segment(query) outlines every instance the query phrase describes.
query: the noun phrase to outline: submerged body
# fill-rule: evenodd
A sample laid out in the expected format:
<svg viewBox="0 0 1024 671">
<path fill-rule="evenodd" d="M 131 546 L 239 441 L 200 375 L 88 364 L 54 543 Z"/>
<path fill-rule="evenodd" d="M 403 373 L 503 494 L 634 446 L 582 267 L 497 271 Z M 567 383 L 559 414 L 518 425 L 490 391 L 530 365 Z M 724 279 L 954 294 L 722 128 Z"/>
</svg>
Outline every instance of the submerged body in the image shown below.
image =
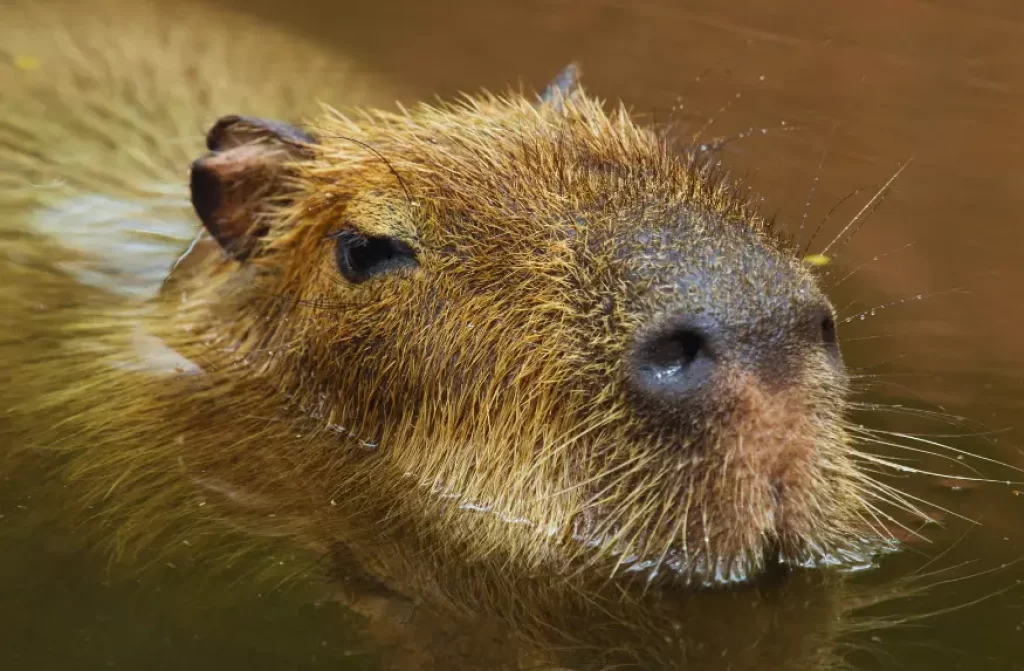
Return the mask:
<svg viewBox="0 0 1024 671">
<path fill-rule="evenodd" d="M 0 114 L 0 295 L 3 299 L 4 429 L 16 451 L 54 449 L 85 505 L 102 505 L 122 545 L 165 544 L 217 535 L 225 522 L 258 535 L 284 535 L 330 556 L 359 599 L 376 592 L 541 617 L 516 589 L 533 579 L 550 606 L 614 574 L 675 586 L 742 583 L 771 565 L 859 561 L 868 545 L 871 483 L 852 461 L 844 429 L 847 387 L 829 304 L 811 274 L 712 164 L 670 150 L 659 135 L 582 93 L 569 73 L 541 98 L 479 96 L 459 105 L 353 115 L 311 111 L 318 98 L 344 105 L 379 105 L 383 90 L 319 51 L 234 16 L 175 9 L 173 18 L 145 5 L 130 17 L 139 30 L 112 36 L 103 20 L 0 8 L 3 40 L 20 56 L 0 70 L 5 96 Z"/>
</svg>

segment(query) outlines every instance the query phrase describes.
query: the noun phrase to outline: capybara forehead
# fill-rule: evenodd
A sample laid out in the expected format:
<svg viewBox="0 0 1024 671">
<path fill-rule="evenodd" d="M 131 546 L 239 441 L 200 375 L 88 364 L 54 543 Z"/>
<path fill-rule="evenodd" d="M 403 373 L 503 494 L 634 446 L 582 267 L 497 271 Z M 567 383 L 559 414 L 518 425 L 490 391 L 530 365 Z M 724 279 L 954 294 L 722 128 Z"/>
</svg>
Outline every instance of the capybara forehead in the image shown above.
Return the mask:
<svg viewBox="0 0 1024 671">
<path fill-rule="evenodd" d="M 753 230 L 764 225 L 715 167 L 692 154 L 673 151 L 653 130 L 636 125 L 621 107 L 609 114 L 599 101 L 580 95 L 560 107 L 538 106 L 527 98 L 486 96 L 447 106 L 420 106 L 404 114 L 378 113 L 354 119 L 330 112 L 313 126 L 320 141 L 304 181 L 305 212 L 321 213 L 310 222 L 322 227 L 350 226 L 372 235 L 419 236 L 439 242 L 452 238 L 486 239 L 515 245 L 527 238 L 558 239 L 578 237 L 582 226 L 600 238 L 644 225 L 689 222 L 692 218 L 673 216 L 681 209 L 703 213 Z"/>
</svg>

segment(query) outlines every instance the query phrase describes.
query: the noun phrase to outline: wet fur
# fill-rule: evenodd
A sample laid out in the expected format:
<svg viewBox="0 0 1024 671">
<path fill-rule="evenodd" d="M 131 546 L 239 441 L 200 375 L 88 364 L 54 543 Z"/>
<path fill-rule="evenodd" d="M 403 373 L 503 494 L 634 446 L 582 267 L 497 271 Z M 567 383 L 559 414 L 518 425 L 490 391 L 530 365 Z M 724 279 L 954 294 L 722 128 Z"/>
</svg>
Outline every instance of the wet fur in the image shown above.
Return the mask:
<svg viewBox="0 0 1024 671">
<path fill-rule="evenodd" d="M 25 84 L 34 73 L 3 71 L 12 91 L 2 127 L 8 259 L 27 254 L 31 263 L 5 264 L 3 290 L 10 330 L 24 335 L 8 342 L 10 423 L 26 432 L 16 443 L 67 452 L 67 477 L 84 485 L 88 504 L 103 502 L 125 547 L 161 534 L 169 511 L 206 505 L 201 513 L 292 537 L 325 549 L 343 544 L 371 574 L 389 578 L 402 572 L 380 547 L 417 547 L 437 564 L 499 560 L 505 571 L 562 573 L 597 563 L 605 573 L 630 564 L 704 582 L 745 576 L 764 562 L 766 547 L 776 543 L 794 559 L 809 559 L 859 544 L 860 478 L 845 450 L 843 384 L 821 375 L 817 353 L 796 351 L 798 383 L 777 395 L 738 372 L 723 390 L 723 405 L 672 413 L 635 397 L 623 368 L 633 335 L 665 310 L 684 308 L 672 280 L 682 269 L 740 271 L 743 279 L 707 286 L 708 299 L 759 329 L 757 309 L 785 310 L 816 289 L 808 273 L 713 165 L 670 151 L 656 134 L 584 94 L 538 107 L 531 98 L 479 95 L 453 105 L 348 116 L 328 110 L 306 125 L 320 140 L 311 157 L 288 166 L 288 194 L 261 211 L 271 229 L 259 254 L 244 265 L 211 253 L 158 300 L 133 302 L 84 288 L 68 292 L 60 244 L 25 237 L 25 216 L 70 195 L 95 191 L 161 207 L 142 183 L 183 184 L 182 167 L 198 155 L 196 131 L 218 112 L 243 111 L 256 73 L 226 52 L 223 68 L 160 57 L 146 40 L 69 47 L 58 31 L 51 42 L 26 42 L 59 77 Z M 348 287 L 333 267 L 332 237 L 345 231 L 398 237 L 417 250 L 420 269 Z M 157 374 L 131 363 L 141 333 L 167 345 L 203 370 Z M 198 44 L 174 53 L 200 53 L 216 41 L 172 27 L 164 43 L 193 38 Z M 267 116 L 297 97 L 274 91 L 252 104 Z M 773 513 L 769 482 L 782 478 L 790 498 Z M 140 24 L 160 33 L 164 24 L 142 13 Z M 50 123 L 54 110 L 66 110 L 71 123 Z M 228 78 L 202 87 L 210 70 Z M 96 29 L 75 28 L 74 44 Z M 57 104 L 39 114 L 41 99 Z"/>
<path fill-rule="evenodd" d="M 251 20 L 185 5 L 169 16 L 152 7 L 131 10 L 103 1 L 85 16 L 5 5 L 0 11 L 7 63 L 0 66 L 0 358 L 0 461 L 11 466 L 47 453 L 80 516 L 103 518 L 97 532 L 121 553 L 242 549 L 262 552 L 261 538 L 286 538 L 322 554 L 347 604 L 420 640 L 413 657 L 434 646 L 434 667 L 558 666 L 556 648 L 591 650 L 599 662 L 648 666 L 685 657 L 687 640 L 661 635 L 685 620 L 687 635 L 707 642 L 709 669 L 740 641 L 758 642 L 766 631 L 746 607 L 709 621 L 717 595 L 658 601 L 651 579 L 677 586 L 745 579 L 780 551 L 793 563 L 858 552 L 869 531 L 884 532 L 878 500 L 894 496 L 857 467 L 847 431 L 846 380 L 829 373 L 821 352 L 784 341 L 759 376 L 739 365 L 723 380 L 715 403 L 681 409 L 661 406 L 638 392 L 626 369 L 636 335 L 670 311 L 712 305 L 759 341 L 772 326 L 760 314 L 792 315 L 821 292 L 789 243 L 775 234 L 716 165 L 676 149 L 624 112 L 577 91 L 572 96 L 476 95 L 456 103 L 391 112 L 338 112 L 315 104 L 387 106 L 389 90 L 325 52 Z M 282 187 L 255 212 L 269 230 L 252 257 L 239 264 L 202 236 L 151 298 L 199 226 L 187 201 L 187 165 L 204 154 L 203 135 L 218 117 L 233 112 L 297 120 L 317 139 L 300 159 L 282 166 Z M 832 667 L 839 597 L 829 587 L 773 634 L 776 661 L 802 668 Z M 339 276 L 333 256 L 337 234 L 396 236 L 416 250 L 419 267 L 352 286 Z M 41 212 L 74 217 L 65 204 L 98 195 L 137 209 L 62 232 L 40 224 Z M 436 644 L 471 630 L 468 621 L 504 639 L 507 647 L 447 651 Z M 596 623 L 633 642 L 609 652 L 601 635 L 570 637 Z M 728 278 L 699 284 L 697 294 L 681 296 L 677 278 L 686 275 Z M 254 62 L 249 55 L 256 43 L 288 57 Z M 118 264 L 88 250 L 108 244 L 126 252 Z M 9 65 L 21 52 L 40 58 L 38 72 Z M 109 39 L 114 16 L 139 28 Z M 772 603 L 756 599 L 758 616 L 777 619 Z M 735 622 L 723 642 L 720 621 Z"/>
<path fill-rule="evenodd" d="M 559 110 L 537 108 L 529 99 L 482 96 L 458 105 L 352 119 L 329 113 L 310 127 L 321 140 L 312 159 L 292 165 L 292 192 L 267 219 L 271 231 L 261 253 L 243 268 L 213 260 L 173 318 L 193 330 L 161 332 L 162 339 L 206 368 L 224 368 L 225 399 L 241 398 L 234 370 L 256 371 L 261 383 L 288 398 L 298 423 L 320 420 L 301 432 L 303 491 L 319 504 L 373 490 L 397 525 L 416 519 L 416 536 L 430 536 L 465 559 L 501 556 L 525 570 L 560 570 L 602 556 L 585 543 L 596 539 L 614 556 L 668 561 L 700 580 L 746 573 L 763 561 L 763 545 L 777 539 L 795 557 L 824 553 L 851 541 L 857 495 L 840 425 L 843 385 L 816 375 L 816 352 L 795 352 L 802 382 L 791 392 L 769 395 L 739 371 L 722 395 L 732 403 L 668 415 L 631 395 L 624 367 L 633 334 L 661 312 L 678 306 L 671 273 L 735 257 L 762 296 L 756 304 L 729 284 L 709 288 L 727 309 L 788 309 L 814 282 L 711 166 L 667 151 L 658 136 L 635 125 L 622 110 L 608 116 L 599 102 L 581 96 Z M 398 237 L 418 251 L 420 269 L 365 285 L 347 286 L 333 268 L 333 237 L 345 231 Z M 788 537 L 772 539 L 774 520 L 758 517 L 768 509 L 765 461 L 786 465 Z M 246 475 L 232 485 L 242 490 L 289 488 Z M 253 472 L 279 475 L 278 454 L 267 454 L 273 461 Z M 681 240 L 702 256 L 688 260 L 677 250 Z M 343 512 L 366 511 L 380 502 L 362 501 Z M 324 533 L 325 541 L 346 536 L 341 529 Z M 231 356 L 211 355 L 208 349 L 232 350 Z M 780 273 L 791 283 L 771 286 Z"/>
<path fill-rule="evenodd" d="M 669 412 L 637 395 L 623 367 L 636 332 L 682 304 L 674 278 L 685 270 L 738 276 L 690 300 L 740 312 L 756 335 L 759 310 L 787 310 L 818 290 L 810 274 L 715 166 L 674 150 L 624 112 L 581 93 L 540 107 L 532 97 L 477 95 L 456 104 L 361 114 L 311 110 L 322 91 L 339 92 L 336 104 L 385 104 L 350 67 L 340 71 L 287 41 L 289 59 L 253 62 L 238 34 L 265 46 L 284 36 L 228 14 L 213 22 L 179 8 L 169 17 L 110 4 L 118 18 L 140 28 L 108 39 L 111 14 L 61 19 L 16 8 L 0 8 L 4 48 L 40 57 L 40 72 L 0 68 L 0 167 L 2 428 L 8 459 L 39 450 L 60 452 L 60 471 L 84 511 L 101 510 L 119 550 L 222 542 L 225 526 L 296 540 L 329 556 L 339 576 L 438 602 L 481 604 L 529 621 L 536 603 L 501 591 L 524 577 L 550 579 L 544 602 L 561 604 L 566 594 L 632 566 L 643 581 L 655 573 L 672 584 L 746 577 L 775 545 L 793 560 L 812 560 L 860 545 L 874 495 L 849 455 L 844 382 L 826 375 L 819 353 L 786 346 L 777 389 L 738 371 L 723 384 L 720 406 Z M 35 214 L 82 195 L 99 194 L 144 205 L 152 222 L 196 222 L 188 211 L 185 166 L 204 153 L 201 137 L 217 117 L 231 112 L 300 119 L 319 140 L 306 159 L 287 165 L 286 193 L 260 210 L 270 229 L 258 253 L 243 265 L 216 252 L 189 257 L 157 299 L 143 300 L 81 283 L 74 272 L 83 266 L 129 285 L 141 278 L 84 257 L 75 241 L 37 231 Z M 353 287 L 338 276 L 332 237 L 345 231 L 399 237 L 417 251 L 420 268 Z M 176 223 L 160 244 L 169 262 L 189 245 Z M 154 342 L 186 357 L 179 364 L 153 365 Z M 780 481 L 789 499 L 773 510 L 773 484 Z M 232 41 L 215 31 L 232 26 Z"/>
</svg>

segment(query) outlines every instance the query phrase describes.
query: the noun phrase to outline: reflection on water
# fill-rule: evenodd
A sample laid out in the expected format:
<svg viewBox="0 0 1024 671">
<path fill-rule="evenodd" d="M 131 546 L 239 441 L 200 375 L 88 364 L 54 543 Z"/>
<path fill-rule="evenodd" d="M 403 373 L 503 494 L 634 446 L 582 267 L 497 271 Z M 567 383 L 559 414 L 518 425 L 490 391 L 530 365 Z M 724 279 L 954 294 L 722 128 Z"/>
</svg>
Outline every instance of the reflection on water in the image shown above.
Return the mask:
<svg viewBox="0 0 1024 671">
<path fill-rule="evenodd" d="M 1024 467 L 1019 424 L 1024 408 L 1024 350 L 1018 344 L 1024 308 L 1014 289 L 1023 285 L 1024 209 L 1024 8 L 1014 0 L 967 3 L 915 0 L 869 0 L 858 3 L 783 2 L 677 3 L 668 0 L 548 2 L 407 2 L 353 3 L 258 0 L 245 6 L 308 31 L 311 38 L 339 42 L 400 84 L 407 100 L 520 82 L 534 88 L 570 59 L 583 63 L 589 89 L 606 99 L 619 97 L 654 120 L 692 133 L 714 117 L 708 135 L 753 134 L 726 145 L 724 159 L 754 185 L 784 227 L 808 237 L 836 203 L 856 189 L 865 189 L 840 206 L 817 235 L 811 251 L 824 248 L 903 162 L 914 158 L 882 205 L 849 242 L 832 247 L 835 263 L 823 269 L 848 322 L 840 324 L 847 359 L 870 401 L 939 413 L 931 417 L 865 407 L 861 418 L 871 426 L 898 433 L 919 432 L 963 450 Z M 245 580 L 196 589 L 198 577 L 168 566 L 139 585 L 79 550 L 66 529 L 28 536 L 23 523 L 35 507 L 59 506 L 59 499 L 30 497 L 31 488 L 4 483 L 0 492 L 0 659 L 4 668 L 368 668 L 373 658 L 344 633 L 359 629 L 358 621 L 335 606 L 310 607 L 306 591 L 261 594 Z M 873 616 L 928 620 L 852 635 L 856 668 L 1019 668 L 1024 662 L 1024 613 L 1019 590 L 997 594 L 1024 577 L 1024 566 L 999 567 L 1024 555 L 1020 507 L 1024 504 L 1015 487 L 918 476 L 904 485 L 911 494 L 934 503 L 943 525 L 922 530 L 930 542 L 918 541 L 853 582 L 866 589 L 918 571 L 932 584 L 968 575 L 975 577 L 908 599 L 889 599 L 867 613 Z M 949 461 L 903 451 L 921 468 L 959 475 L 1024 480 L 1005 468 L 954 453 Z M 766 636 L 776 641 L 786 630 L 765 627 Z M 970 418 L 969 422 L 946 421 L 952 415 Z"/>
<path fill-rule="evenodd" d="M 185 565 L 170 564 L 127 575 L 124 567 L 109 567 L 101 556 L 84 552 L 79 538 L 59 525 L 32 525 L 31 537 L 19 525 L 35 506 L 46 505 L 36 497 L 2 496 L 4 527 L 0 535 L 4 550 L 0 568 L 0 639 L 2 668 L 20 671 L 60 669 L 281 669 L 377 669 L 374 651 L 358 638 L 360 621 L 333 602 L 321 602 L 311 589 L 275 590 L 276 584 L 253 585 L 251 575 L 208 576 Z M 309 559 L 286 557 L 292 567 L 308 571 Z"/>
</svg>

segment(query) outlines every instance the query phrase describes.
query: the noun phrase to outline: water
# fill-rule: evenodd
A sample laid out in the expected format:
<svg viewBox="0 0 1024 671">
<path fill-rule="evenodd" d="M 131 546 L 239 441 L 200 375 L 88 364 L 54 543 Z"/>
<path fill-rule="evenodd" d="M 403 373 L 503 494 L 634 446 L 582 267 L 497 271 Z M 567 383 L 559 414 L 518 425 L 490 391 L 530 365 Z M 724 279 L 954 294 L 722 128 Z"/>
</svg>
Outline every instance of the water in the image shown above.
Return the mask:
<svg viewBox="0 0 1024 671">
<path fill-rule="evenodd" d="M 581 62 L 588 88 L 603 98 L 620 98 L 657 122 L 674 122 L 689 133 L 707 125 L 706 137 L 748 135 L 724 147 L 724 160 L 765 196 L 764 207 L 792 231 L 799 229 L 812 184 L 816 186 L 803 231 L 806 238 L 835 204 L 855 189 L 866 188 L 832 215 L 809 249 L 821 251 L 900 165 L 913 158 L 884 202 L 824 271 L 838 281 L 836 304 L 843 307 L 840 334 L 848 363 L 870 388 L 865 398 L 966 417 L 971 422 L 949 425 L 890 412 L 865 412 L 863 421 L 888 430 L 961 435 L 942 442 L 1024 468 L 1024 349 L 1018 345 L 1024 314 L 1018 287 L 1024 286 L 1024 124 L 1024 7 L 1014 0 L 977 1 L 871 0 L 851 4 L 788 0 L 773 3 L 649 0 L 519 2 L 257 2 L 245 6 L 308 32 L 311 39 L 336 41 L 398 83 L 406 101 L 486 87 L 497 90 L 518 82 L 537 89 L 568 60 Z M 72 530 L 56 526 L 29 533 L 28 518 L 40 509 L 60 508 L 59 498 L 30 498 L 24 483 L 7 483 L 0 493 L 0 667 L 7 669 L 192 668 L 373 668 L 374 656 L 357 641 L 360 622 L 335 604 L 313 605 L 312 589 L 274 590 L 241 576 L 211 578 L 181 567 L 158 567 L 140 578 L 81 549 Z M 870 587 L 921 569 L 958 582 L 935 588 L 921 597 L 883 603 L 869 614 L 927 619 L 854 636 L 850 660 L 857 669 L 1024 669 L 1024 586 L 1024 563 L 1001 567 L 1024 556 L 1023 485 L 978 484 L 915 476 L 904 487 L 950 512 L 936 511 L 944 525 L 927 528 L 928 543 L 917 542 L 854 580 Z M 1024 480 L 1024 474 L 974 460 L 983 477 Z M 953 462 L 922 459 L 917 465 L 960 475 L 977 475 Z M 294 556 L 297 571 L 312 559 Z"/>
</svg>

